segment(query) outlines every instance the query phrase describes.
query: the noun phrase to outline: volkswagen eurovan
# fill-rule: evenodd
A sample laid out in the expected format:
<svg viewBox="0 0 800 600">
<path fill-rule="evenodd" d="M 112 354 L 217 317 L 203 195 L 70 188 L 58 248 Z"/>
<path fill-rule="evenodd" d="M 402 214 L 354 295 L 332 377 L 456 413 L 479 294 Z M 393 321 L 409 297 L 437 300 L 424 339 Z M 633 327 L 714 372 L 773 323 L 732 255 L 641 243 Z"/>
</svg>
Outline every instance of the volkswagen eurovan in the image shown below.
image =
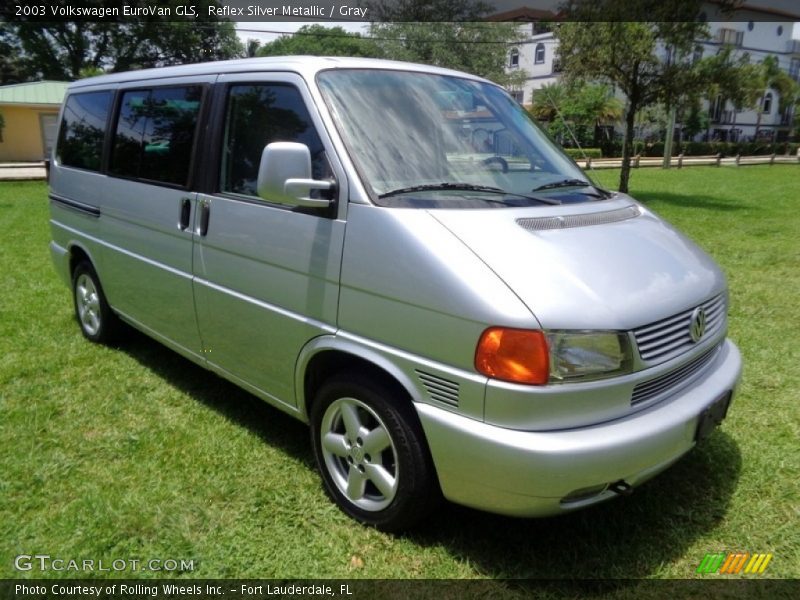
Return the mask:
<svg viewBox="0 0 800 600">
<path fill-rule="evenodd" d="M 504 89 L 472 75 L 419 65 L 362 59 L 294 57 L 229 61 L 107 75 L 72 83 L 65 98 L 50 176 L 51 250 L 57 271 L 71 289 L 80 330 L 89 341 L 105 342 L 120 334 L 123 321 L 309 425 L 312 447 L 327 493 L 350 517 L 389 530 L 409 527 L 440 498 L 509 516 L 555 515 L 624 494 L 677 461 L 725 417 L 741 372 L 740 353 L 726 337 L 728 297 L 724 275 L 707 254 L 634 198 L 598 187 L 544 135 Z"/>
</svg>

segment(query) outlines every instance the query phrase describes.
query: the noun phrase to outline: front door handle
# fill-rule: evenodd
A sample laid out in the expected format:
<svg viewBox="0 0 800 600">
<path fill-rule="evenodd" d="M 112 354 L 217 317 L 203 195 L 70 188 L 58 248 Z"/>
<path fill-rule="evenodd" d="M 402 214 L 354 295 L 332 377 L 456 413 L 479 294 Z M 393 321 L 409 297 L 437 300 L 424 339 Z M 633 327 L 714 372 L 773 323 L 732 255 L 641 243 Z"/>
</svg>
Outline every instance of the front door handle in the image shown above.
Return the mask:
<svg viewBox="0 0 800 600">
<path fill-rule="evenodd" d="M 179 216 L 178 229 L 184 231 L 189 227 L 191 214 L 191 202 L 190 198 L 183 197 L 180 202 Z"/>
<path fill-rule="evenodd" d="M 208 202 L 202 201 L 199 207 L 200 214 L 199 215 L 199 224 L 197 232 L 200 236 L 205 236 L 208 230 L 210 214 L 210 207 Z"/>
</svg>

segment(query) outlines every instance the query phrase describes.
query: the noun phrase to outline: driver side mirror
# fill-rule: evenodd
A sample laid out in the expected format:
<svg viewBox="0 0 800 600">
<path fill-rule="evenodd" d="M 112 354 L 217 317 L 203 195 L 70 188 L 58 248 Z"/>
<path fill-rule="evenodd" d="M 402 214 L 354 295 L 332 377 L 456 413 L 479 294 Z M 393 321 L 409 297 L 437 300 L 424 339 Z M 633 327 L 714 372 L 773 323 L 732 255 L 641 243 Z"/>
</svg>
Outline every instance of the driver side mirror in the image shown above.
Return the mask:
<svg viewBox="0 0 800 600">
<path fill-rule="evenodd" d="M 328 190 L 332 189 L 334 184 L 330 181 L 316 180 L 312 179 L 310 151 L 305 144 L 293 142 L 272 142 L 263 149 L 257 180 L 257 192 L 260 197 L 266 200 L 292 206 L 323 208 L 330 206 L 330 200 L 310 197 L 311 189 Z"/>
</svg>

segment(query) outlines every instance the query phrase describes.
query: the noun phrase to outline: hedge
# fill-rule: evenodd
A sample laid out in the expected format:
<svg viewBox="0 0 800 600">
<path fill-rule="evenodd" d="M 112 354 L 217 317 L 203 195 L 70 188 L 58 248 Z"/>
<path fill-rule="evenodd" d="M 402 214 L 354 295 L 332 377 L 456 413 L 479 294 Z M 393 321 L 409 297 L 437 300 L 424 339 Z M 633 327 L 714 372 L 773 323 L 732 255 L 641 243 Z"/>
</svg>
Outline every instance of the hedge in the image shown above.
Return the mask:
<svg viewBox="0 0 800 600">
<path fill-rule="evenodd" d="M 602 157 L 602 152 L 600 148 L 563 148 L 564 152 L 569 156 L 575 160 L 583 159 L 587 157 L 593 159 Z"/>
<path fill-rule="evenodd" d="M 723 157 L 740 155 L 745 156 L 768 155 L 774 154 L 781 155 L 796 155 L 800 144 L 796 142 L 782 142 L 774 144 L 759 142 L 702 142 L 688 141 L 681 143 L 675 143 L 673 147 L 673 155 L 700 156 L 722 154 Z M 638 154 L 649 157 L 662 157 L 664 152 L 664 142 L 647 142 L 635 141 L 633 155 Z M 622 153 L 621 143 L 616 141 L 603 147 L 603 157 L 620 157 Z"/>
</svg>

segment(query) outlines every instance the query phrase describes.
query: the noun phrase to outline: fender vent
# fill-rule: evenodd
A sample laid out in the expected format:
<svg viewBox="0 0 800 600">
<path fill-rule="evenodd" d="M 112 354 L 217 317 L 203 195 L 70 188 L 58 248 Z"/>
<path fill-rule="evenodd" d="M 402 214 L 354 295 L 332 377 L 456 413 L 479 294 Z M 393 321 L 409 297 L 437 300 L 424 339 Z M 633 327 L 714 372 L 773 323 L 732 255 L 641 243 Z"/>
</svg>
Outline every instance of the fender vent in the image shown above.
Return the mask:
<svg viewBox="0 0 800 600">
<path fill-rule="evenodd" d="M 415 370 L 421 382 L 427 391 L 431 399 L 457 408 L 459 404 L 459 384 L 435 375 L 419 370 Z"/>
<path fill-rule="evenodd" d="M 622 221 L 637 217 L 641 214 L 638 206 L 632 205 L 623 208 L 589 214 L 528 218 L 517 219 L 517 223 L 526 230 L 535 231 L 570 228 L 604 224 Z"/>
</svg>

